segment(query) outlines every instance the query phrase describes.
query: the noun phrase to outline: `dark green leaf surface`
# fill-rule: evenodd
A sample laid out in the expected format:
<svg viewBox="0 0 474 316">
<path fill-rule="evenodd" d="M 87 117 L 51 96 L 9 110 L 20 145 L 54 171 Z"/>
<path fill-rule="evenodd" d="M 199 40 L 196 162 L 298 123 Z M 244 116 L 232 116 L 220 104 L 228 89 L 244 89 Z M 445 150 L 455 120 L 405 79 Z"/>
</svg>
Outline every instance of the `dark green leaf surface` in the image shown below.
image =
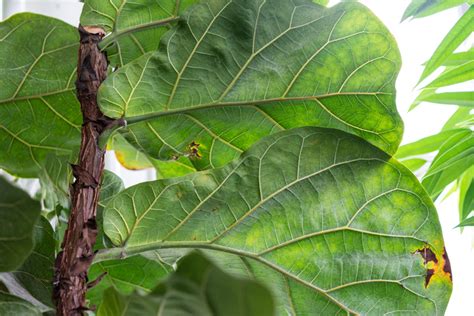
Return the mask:
<svg viewBox="0 0 474 316">
<path fill-rule="evenodd" d="M 4 292 L 0 292 L 0 315 L 5 316 L 40 316 L 43 314 L 31 304 L 28 302 L 22 299 Z"/>
<path fill-rule="evenodd" d="M 172 271 L 172 267 L 167 264 L 161 259 L 157 253 L 153 253 L 156 256 L 151 260 L 152 253 L 146 257 L 140 255 L 120 260 L 113 260 L 97 263 L 92 266 L 89 272 L 89 276 L 90 280 L 94 280 L 104 273 L 107 273 L 100 283 L 92 289 L 88 291 L 87 297 L 94 306 L 100 304 L 103 298 L 104 292 L 107 288 L 112 287 L 120 293 L 125 294 L 130 294 L 137 289 L 143 292 L 150 292 L 168 273 Z"/>
<path fill-rule="evenodd" d="M 310 300 L 313 310 L 325 310 L 330 315 L 342 312 L 379 315 L 399 311 L 420 311 L 432 315 L 443 315 L 451 290 L 450 273 L 444 270 L 443 242 L 435 208 L 417 179 L 404 167 L 386 154 L 361 139 L 340 131 L 315 128 L 299 128 L 273 135 L 262 140 L 239 158 L 223 168 L 195 173 L 181 178 L 144 183 L 127 189 L 111 200 L 105 210 L 104 227 L 106 233 L 118 248 L 104 251 L 99 258 L 135 253 L 160 248 L 207 248 L 244 257 L 272 280 L 270 271 L 285 281 L 292 294 L 291 305 L 279 302 L 279 306 L 286 306 L 286 310 L 303 310 Z M 427 247 L 432 250 L 438 260 L 425 266 L 418 250 L 423 251 Z M 434 276 L 427 282 L 425 277 L 430 266 L 435 270 Z"/>
<path fill-rule="evenodd" d="M 24 13 L 13 16 L 0 24 L 0 149 L 0 167 L 13 174 L 25 177 L 36 177 L 43 161 L 48 154 L 66 154 L 79 144 L 81 120 L 80 109 L 74 93 L 75 69 L 77 61 L 78 35 L 75 28 L 59 20 L 29 13 Z"/>
<path fill-rule="evenodd" d="M 34 238 L 35 246 L 32 252 L 20 268 L 16 269 L 12 274 L 19 284 L 32 295 L 35 299 L 48 306 L 52 306 L 52 286 L 53 272 L 55 253 L 55 242 L 53 229 L 47 220 L 42 216 L 34 228 Z"/>
<path fill-rule="evenodd" d="M 343 3 L 327 9 L 308 0 L 288 1 L 273 0 L 263 1 L 238 0 L 232 1 L 209 0 L 188 9 L 176 26 L 164 36 L 159 51 L 145 55 L 112 74 L 101 87 L 99 99 L 101 108 L 109 117 L 126 117 L 130 127 L 123 133 L 129 142 L 152 157 L 165 160 L 189 155 L 197 169 L 219 167 L 236 158 L 261 137 L 286 129 L 302 126 L 334 127 L 361 136 L 389 153 L 394 153 L 401 139 L 402 123 L 396 110 L 394 82 L 400 66 L 400 56 L 395 42 L 388 31 L 367 8 L 357 3 Z M 192 144 L 197 144 L 200 159 L 193 157 Z"/>
<path fill-rule="evenodd" d="M 210 316 L 214 315 L 237 316 L 273 316 L 273 300 L 270 294 L 264 287 L 252 280 L 236 278 L 225 273 L 213 265 L 208 259 L 196 253 L 192 253 L 179 261 L 177 271 L 163 282 L 148 296 L 133 295 L 125 297 L 112 290 L 107 290 L 103 301 L 98 311 L 99 316 L 125 315 L 132 316 L 171 315 L 181 316 L 190 315 Z"/>
<path fill-rule="evenodd" d="M 157 49 L 160 39 L 164 33 L 168 30 L 170 25 L 182 11 L 196 0 L 112 0 L 108 1 L 98 0 L 85 0 L 81 18 L 81 24 L 88 26 L 100 26 L 109 34 L 103 43 L 103 46 L 113 45 L 107 48 L 108 56 L 112 66 L 122 66 L 146 53 Z"/>
<path fill-rule="evenodd" d="M 0 216 L 1 220 L 0 237 L 0 272 L 11 271 L 21 266 L 24 261 L 29 255 L 34 248 L 33 235 L 34 227 L 40 215 L 41 208 L 38 202 L 31 199 L 27 193 L 7 182 L 4 178 L 0 177 Z"/>
</svg>

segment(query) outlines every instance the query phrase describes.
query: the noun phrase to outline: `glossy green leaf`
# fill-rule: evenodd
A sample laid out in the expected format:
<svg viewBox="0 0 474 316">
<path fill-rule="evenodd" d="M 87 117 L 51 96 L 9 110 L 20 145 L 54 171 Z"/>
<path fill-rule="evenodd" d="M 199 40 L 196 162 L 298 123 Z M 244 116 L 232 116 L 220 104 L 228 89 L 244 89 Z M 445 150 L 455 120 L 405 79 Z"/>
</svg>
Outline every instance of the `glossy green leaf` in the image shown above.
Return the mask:
<svg viewBox="0 0 474 316">
<path fill-rule="evenodd" d="M 0 272 L 11 271 L 21 266 L 25 260 L 30 254 L 34 247 L 33 236 L 34 227 L 40 215 L 41 208 L 38 202 L 31 199 L 27 193 L 14 186 L 2 177 L 0 177 L 0 216 L 1 220 L 0 239 Z"/>
<path fill-rule="evenodd" d="M 90 280 L 94 280 L 102 275 L 103 273 L 107 273 L 97 285 L 88 291 L 87 297 L 93 305 L 97 305 L 101 303 L 105 290 L 110 287 L 123 294 L 130 294 L 136 290 L 143 292 L 150 292 L 166 276 L 173 270 L 171 266 L 166 263 L 156 254 L 154 259 L 150 259 L 150 253 L 147 258 L 140 255 L 120 260 L 110 260 L 93 264 L 89 272 L 89 276 Z"/>
<path fill-rule="evenodd" d="M 0 23 L 0 147 L 0 167 L 13 174 L 23 177 L 37 177 L 43 161 L 48 154 L 67 154 L 79 144 L 82 118 L 74 90 L 78 45 L 78 34 L 75 28 L 59 20 L 29 13 L 23 13 L 14 16 Z"/>
<path fill-rule="evenodd" d="M 401 139 L 402 123 L 396 110 L 394 82 L 400 66 L 400 56 L 395 42 L 386 28 L 368 9 L 358 3 L 342 3 L 330 8 L 324 8 L 307 0 L 289 1 L 272 0 L 264 1 L 237 0 L 233 1 L 219 1 L 211 0 L 192 7 L 182 16 L 177 25 L 162 40 L 163 44 L 158 52 L 145 55 L 112 74 L 101 87 L 99 97 L 101 109 L 110 117 L 125 117 L 130 125 L 123 134 L 129 142 L 152 157 L 166 160 L 189 156 L 197 169 L 219 167 L 236 158 L 261 137 L 286 129 L 302 126 L 334 127 L 361 136 L 389 153 L 394 153 Z"/>
<path fill-rule="evenodd" d="M 264 138 L 236 160 L 222 168 L 200 172 L 174 179 L 143 183 L 127 189 L 114 198 L 105 208 L 104 231 L 118 248 L 103 251 L 98 257 L 102 259 L 162 248 L 198 248 L 211 249 L 244 257 L 249 261 L 284 278 L 294 297 L 290 301 L 296 310 L 303 310 L 310 300 L 314 310 L 326 309 L 330 315 L 342 312 L 379 315 L 404 310 L 417 310 L 427 314 L 442 315 L 450 295 L 451 287 L 450 274 L 445 265 L 443 242 L 436 211 L 430 199 L 414 175 L 388 155 L 359 138 L 340 131 L 308 127 L 286 131 Z M 418 250 L 422 252 L 426 249 L 432 250 L 438 261 L 425 266 Z M 425 279 L 429 265 L 436 271 L 431 279 Z"/>
<path fill-rule="evenodd" d="M 470 0 L 413 0 L 407 8 L 403 15 L 402 21 L 410 17 L 415 18 L 419 18 L 428 16 L 439 12 L 468 2 Z"/>
<path fill-rule="evenodd" d="M 463 132 L 455 134 L 445 141 L 439 149 L 438 153 L 424 177 L 422 183 L 428 192 L 433 197 L 438 196 L 444 188 L 464 173 L 469 168 L 474 164 L 474 132 L 470 130 L 466 129 Z"/>
<path fill-rule="evenodd" d="M 47 306 L 53 306 L 52 301 L 52 287 L 53 271 L 55 255 L 55 241 L 53 229 L 49 223 L 44 217 L 40 217 L 40 219 L 36 225 L 34 231 L 34 239 L 35 245 L 33 250 L 29 257 L 24 262 L 21 267 L 10 273 L 15 279 L 29 294 L 42 303 Z"/>
<path fill-rule="evenodd" d="M 442 65 L 445 60 L 459 47 L 474 30 L 474 6 L 470 6 L 470 8 L 466 12 L 453 27 L 446 36 L 440 44 L 436 50 L 433 55 L 428 61 L 423 72 L 419 81 L 420 82 L 426 78 Z M 438 1 L 441 2 L 448 2 L 446 1 Z"/>
<path fill-rule="evenodd" d="M 398 160 L 399 159 L 420 155 L 433 152 L 437 150 L 449 139 L 454 136 L 461 135 L 465 135 L 469 131 L 466 129 L 455 129 L 443 131 L 437 134 L 429 136 L 420 140 L 401 146 L 398 150 L 395 156 Z"/>
<path fill-rule="evenodd" d="M 208 316 L 215 315 L 238 316 L 272 316 L 274 308 L 271 295 L 264 287 L 252 280 L 236 278 L 225 273 L 215 266 L 206 258 L 196 253 L 192 253 L 179 261 L 177 271 L 155 289 L 152 294 L 146 296 L 134 295 L 125 297 L 112 290 L 108 290 L 98 311 L 98 316 L 126 315 L 130 316 L 175 315 L 193 315 Z"/>
<path fill-rule="evenodd" d="M 5 316 L 40 316 L 43 314 L 31 304 L 28 302 L 20 298 L 10 294 L 4 292 L 0 292 L 0 315 Z"/>
<path fill-rule="evenodd" d="M 438 88 L 452 85 L 468 81 L 474 79 L 474 60 L 458 66 L 448 70 L 444 72 L 439 76 L 427 85 L 425 88 Z M 474 19 L 473 22 L 474 25 Z"/>
<path fill-rule="evenodd" d="M 181 12 L 197 0 L 136 0 L 132 1 L 128 0 L 112 0 L 108 1 L 98 0 L 85 0 L 81 18 L 81 24 L 87 26 L 100 26 L 109 34 L 102 43 L 103 47 L 107 47 L 108 56 L 112 66 L 122 66 L 146 53 L 157 49 L 160 39 Z"/>
</svg>

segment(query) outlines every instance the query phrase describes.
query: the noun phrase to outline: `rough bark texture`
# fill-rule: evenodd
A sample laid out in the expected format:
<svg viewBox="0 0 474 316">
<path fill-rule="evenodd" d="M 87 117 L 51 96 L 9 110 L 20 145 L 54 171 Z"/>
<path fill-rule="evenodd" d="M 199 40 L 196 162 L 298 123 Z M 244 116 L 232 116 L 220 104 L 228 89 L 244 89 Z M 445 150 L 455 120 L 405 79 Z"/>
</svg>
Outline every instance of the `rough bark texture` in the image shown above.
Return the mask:
<svg viewBox="0 0 474 316">
<path fill-rule="evenodd" d="M 72 165 L 75 181 L 71 188 L 71 212 L 61 251 L 56 258 L 54 286 L 54 297 L 58 315 L 82 315 L 86 309 L 85 302 L 85 296 L 87 289 L 87 271 L 91 264 L 94 257 L 94 246 L 97 234 L 96 213 L 100 183 L 103 172 L 105 151 L 99 147 L 99 137 L 108 127 L 114 124 L 112 120 L 104 116 L 97 104 L 97 92 L 100 85 L 105 79 L 107 74 L 107 58 L 97 47 L 104 34 L 100 29 L 86 29 L 80 26 L 80 43 L 76 85 L 77 93 L 83 115 L 82 138 L 78 165 Z"/>
</svg>

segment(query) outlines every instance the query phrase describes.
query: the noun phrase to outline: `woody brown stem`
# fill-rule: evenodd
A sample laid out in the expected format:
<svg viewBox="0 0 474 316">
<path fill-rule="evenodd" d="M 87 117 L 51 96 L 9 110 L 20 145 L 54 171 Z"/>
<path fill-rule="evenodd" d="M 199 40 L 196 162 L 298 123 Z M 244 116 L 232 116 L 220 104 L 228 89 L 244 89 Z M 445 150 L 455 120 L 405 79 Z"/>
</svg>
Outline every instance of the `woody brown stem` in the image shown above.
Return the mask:
<svg viewBox="0 0 474 316">
<path fill-rule="evenodd" d="M 108 128 L 116 123 L 102 114 L 97 103 L 97 92 L 100 85 L 105 79 L 107 74 L 107 58 L 100 50 L 98 45 L 104 34 L 101 29 L 89 29 L 79 26 L 80 42 L 76 87 L 78 100 L 80 101 L 83 116 L 82 135 L 78 165 L 72 165 L 75 181 L 71 188 L 71 211 L 61 250 L 56 259 L 53 297 L 56 304 L 57 315 L 82 315 L 86 309 L 85 302 L 88 281 L 87 272 L 94 258 L 94 246 L 97 234 L 96 213 L 99 195 L 99 189 L 104 167 L 105 150 L 101 149 L 99 145 L 99 136 Z"/>
</svg>

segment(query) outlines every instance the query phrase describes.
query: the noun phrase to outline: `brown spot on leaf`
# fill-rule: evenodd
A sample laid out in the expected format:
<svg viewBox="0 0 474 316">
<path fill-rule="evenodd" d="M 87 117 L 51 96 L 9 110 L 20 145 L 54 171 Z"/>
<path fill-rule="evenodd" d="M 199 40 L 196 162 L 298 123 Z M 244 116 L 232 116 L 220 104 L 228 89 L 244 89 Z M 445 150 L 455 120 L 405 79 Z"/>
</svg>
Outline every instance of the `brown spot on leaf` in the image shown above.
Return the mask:
<svg viewBox="0 0 474 316">
<path fill-rule="evenodd" d="M 425 266 L 426 265 L 431 261 L 435 263 L 438 263 L 438 261 L 435 254 L 434 253 L 430 248 L 426 247 L 419 249 L 415 252 L 418 253 L 423 257 Z"/>
<path fill-rule="evenodd" d="M 452 282 L 452 274 L 450 262 L 449 258 L 446 251 L 446 248 L 443 248 L 443 256 L 444 262 L 443 271 L 446 273 L 448 273 L 451 280 Z"/>
<path fill-rule="evenodd" d="M 201 144 L 197 143 L 194 141 L 192 141 L 188 147 L 189 147 L 189 156 L 192 157 L 198 158 L 202 158 L 202 156 L 199 152 L 199 148 Z"/>
<path fill-rule="evenodd" d="M 415 253 L 421 255 L 423 259 L 426 270 L 425 283 L 425 288 L 428 287 L 433 278 L 446 279 L 447 276 L 452 282 L 451 269 L 449 260 L 444 247 L 443 252 L 441 259 L 440 257 L 439 259 L 430 247 L 426 246 L 421 249 L 416 250 Z"/>
</svg>

